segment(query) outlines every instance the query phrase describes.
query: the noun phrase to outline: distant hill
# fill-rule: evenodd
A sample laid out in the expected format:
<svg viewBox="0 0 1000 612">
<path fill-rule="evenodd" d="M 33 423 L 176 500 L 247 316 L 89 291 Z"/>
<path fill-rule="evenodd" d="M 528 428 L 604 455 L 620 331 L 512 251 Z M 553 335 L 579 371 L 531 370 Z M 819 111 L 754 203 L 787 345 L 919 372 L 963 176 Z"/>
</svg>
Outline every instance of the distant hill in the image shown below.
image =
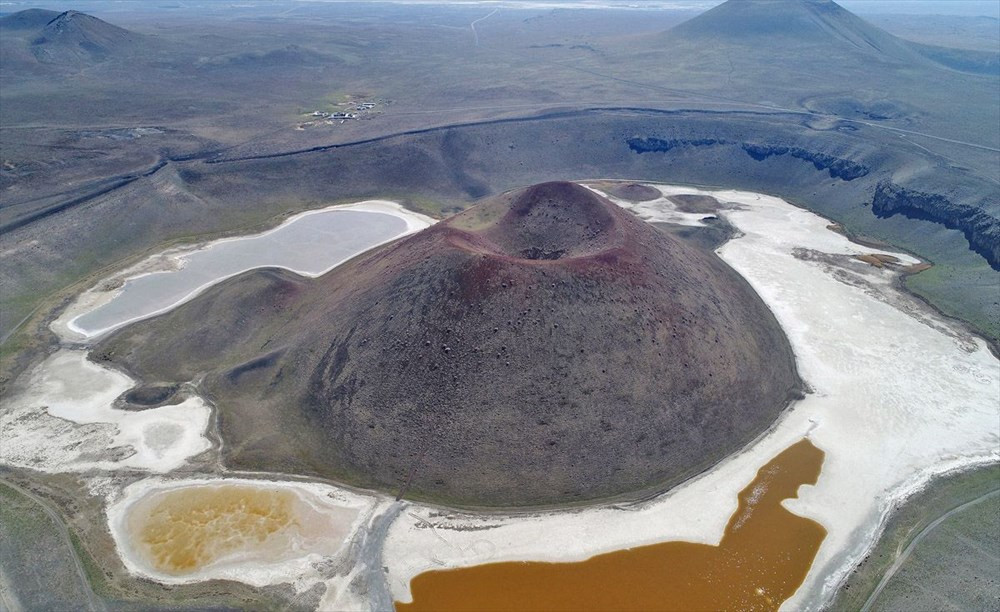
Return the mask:
<svg viewBox="0 0 1000 612">
<path fill-rule="evenodd" d="M 914 49 L 926 57 L 943 66 L 962 72 L 995 76 L 1000 76 L 1000 53 L 975 50 L 949 48 L 917 43 L 908 43 Z"/>
<path fill-rule="evenodd" d="M 138 35 L 89 15 L 73 11 L 68 11 L 60 14 L 43 27 L 40 36 L 31 42 L 34 55 L 41 61 L 100 61 L 118 53 L 138 40 Z"/>
<path fill-rule="evenodd" d="M 724 3 L 663 33 L 659 42 L 669 48 L 715 45 L 750 47 L 757 58 L 779 59 L 800 63 L 814 59 L 827 59 L 832 62 L 851 57 L 857 60 L 931 67 L 932 66 L 979 73 L 995 70 L 996 64 L 987 53 L 947 49 L 912 43 L 892 35 L 845 9 L 832 0 L 729 0 Z"/>
<path fill-rule="evenodd" d="M 0 18 L 0 29 L 6 30 L 17 30 L 40 29 L 60 15 L 60 12 L 42 9 L 27 9 Z"/>
<path fill-rule="evenodd" d="M 713 39 L 723 38 L 732 41 L 754 43 L 765 39 L 770 40 L 774 46 L 792 40 L 813 44 L 841 43 L 863 50 L 881 53 L 908 53 L 900 46 L 901 40 L 870 24 L 830 0 L 730 0 L 668 31 L 668 37 L 679 37 Z"/>
<path fill-rule="evenodd" d="M 267 51 L 256 51 L 215 56 L 199 61 L 198 67 L 208 69 L 212 68 L 243 69 L 282 68 L 316 65 L 329 63 L 335 59 L 307 48 L 292 44 L 284 47 Z"/>
<path fill-rule="evenodd" d="M 125 55 L 143 38 L 134 32 L 115 26 L 93 16 L 73 10 L 60 13 L 41 9 L 29 9 L 0 18 L 0 29 L 5 34 L 3 43 L 5 59 L 23 63 L 32 59 L 44 64 L 72 66 L 86 65 Z"/>
</svg>

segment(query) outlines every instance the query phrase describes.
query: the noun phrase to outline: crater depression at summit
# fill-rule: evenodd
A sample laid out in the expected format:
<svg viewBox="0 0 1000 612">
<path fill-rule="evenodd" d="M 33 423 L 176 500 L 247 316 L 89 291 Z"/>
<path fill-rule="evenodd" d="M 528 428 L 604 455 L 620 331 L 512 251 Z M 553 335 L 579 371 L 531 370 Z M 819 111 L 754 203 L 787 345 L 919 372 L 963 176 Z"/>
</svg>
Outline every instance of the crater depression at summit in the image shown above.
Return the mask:
<svg viewBox="0 0 1000 612">
<path fill-rule="evenodd" d="M 320 475 L 408 496 L 476 506 L 542 505 L 632 494 L 672 485 L 700 471 L 744 445 L 768 427 L 799 389 L 792 353 L 774 317 L 748 285 L 711 252 L 655 229 L 591 190 L 573 183 L 553 182 L 502 194 L 421 232 L 365 254 L 313 281 L 282 270 L 257 270 L 226 281 L 166 315 L 128 327 L 98 345 L 94 358 L 115 360 L 145 380 L 175 383 L 201 379 L 200 389 L 218 405 L 226 460 L 236 467 Z"/>
</svg>

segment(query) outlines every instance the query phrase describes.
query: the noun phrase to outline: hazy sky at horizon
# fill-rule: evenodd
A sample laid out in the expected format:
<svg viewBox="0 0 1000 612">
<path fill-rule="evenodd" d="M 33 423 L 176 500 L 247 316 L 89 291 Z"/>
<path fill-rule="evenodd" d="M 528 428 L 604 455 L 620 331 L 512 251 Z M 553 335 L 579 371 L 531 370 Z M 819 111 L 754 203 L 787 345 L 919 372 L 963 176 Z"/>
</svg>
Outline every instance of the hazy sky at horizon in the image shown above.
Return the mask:
<svg viewBox="0 0 1000 612">
<path fill-rule="evenodd" d="M 1000 18 L 1000 0 L 840 0 L 839 4 L 856 13 L 931 14 L 975 16 L 985 16 Z"/>
<path fill-rule="evenodd" d="M 936 15 L 986 16 L 1000 19 L 1000 0 L 836 0 L 844 7 L 859 14 L 913 14 Z M 622 8 L 665 8 L 699 10 L 706 10 L 723 2 L 723 0 L 363 0 L 361 1 L 427 4 L 440 4 L 499 6 L 533 8 L 552 8 L 556 7 L 593 8 L 611 7 Z M 120 9 L 134 2 L 136 7 L 145 4 L 145 8 L 153 8 L 148 0 L 8 0 L 0 0 L 0 11 L 5 13 L 35 7 L 43 7 L 55 9 L 89 8 L 106 4 L 109 8 L 113 5 Z M 175 1 L 163 0 L 159 5 L 231 5 L 243 8 L 256 4 L 265 6 L 273 3 L 268 0 L 209 0 Z M 281 0 L 286 4 L 298 2 L 355 2 L 359 0 Z"/>
</svg>

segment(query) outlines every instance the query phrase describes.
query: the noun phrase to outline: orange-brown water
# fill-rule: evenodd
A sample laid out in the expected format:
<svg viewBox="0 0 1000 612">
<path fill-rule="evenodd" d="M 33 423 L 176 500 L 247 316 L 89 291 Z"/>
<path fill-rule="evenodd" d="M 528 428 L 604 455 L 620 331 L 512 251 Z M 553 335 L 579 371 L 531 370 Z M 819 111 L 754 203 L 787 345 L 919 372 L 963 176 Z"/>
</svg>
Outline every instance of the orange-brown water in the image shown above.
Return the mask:
<svg viewBox="0 0 1000 612">
<path fill-rule="evenodd" d="M 266 546 L 272 540 L 297 526 L 296 497 L 292 491 L 228 485 L 193 487 L 160 493 L 137 508 L 130 520 L 133 542 L 155 569 L 170 574 L 186 573 L 197 570 L 229 554 Z"/>
<path fill-rule="evenodd" d="M 604 554 L 575 563 L 507 562 L 423 573 L 411 580 L 412 604 L 396 603 L 397 612 L 480 610 L 558 611 L 721 610 L 776 610 L 801 584 L 827 531 L 814 521 L 793 514 L 782 507 L 780 501 L 796 496 L 799 485 L 816 483 L 825 454 L 804 438 L 778 455 L 759 470 L 755 479 L 740 492 L 738 509 L 730 519 L 719 547 L 675 541 Z"/>
</svg>

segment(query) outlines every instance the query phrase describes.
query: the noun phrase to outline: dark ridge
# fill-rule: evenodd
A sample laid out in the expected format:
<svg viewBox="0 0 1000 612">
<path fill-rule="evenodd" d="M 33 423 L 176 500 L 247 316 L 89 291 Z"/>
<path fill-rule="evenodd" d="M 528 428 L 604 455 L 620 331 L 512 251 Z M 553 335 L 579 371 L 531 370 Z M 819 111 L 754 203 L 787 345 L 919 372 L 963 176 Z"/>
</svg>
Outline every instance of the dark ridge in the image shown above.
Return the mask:
<svg viewBox="0 0 1000 612">
<path fill-rule="evenodd" d="M 872 202 L 872 212 L 880 218 L 888 218 L 895 214 L 902 214 L 909 218 L 929 221 L 962 231 L 972 250 L 986 259 L 992 268 L 1000 270 L 1000 220 L 992 216 L 981 207 L 955 204 L 944 196 L 905 188 L 888 181 L 877 183 Z M 826 170 L 832 178 L 850 181 L 867 176 L 871 170 L 864 164 L 822 153 L 808 151 L 799 147 L 764 145 L 753 143 L 738 143 L 742 150 L 758 162 L 773 156 L 786 155 L 812 163 L 817 170 Z M 735 142 L 718 139 L 664 139 L 652 137 L 632 137 L 627 140 L 630 149 L 636 153 L 665 152 L 681 147 L 736 146 Z"/>
<path fill-rule="evenodd" d="M 146 172 L 115 177 L 106 187 L 62 201 L 14 220 L 0 223 L 0 235 L 49 216 L 95 199 L 133 182 L 139 178 L 152 175 L 169 162 L 200 161 L 210 165 L 285 158 L 386 142 L 401 137 L 456 131 L 462 128 L 539 122 L 566 117 L 579 117 L 593 114 L 622 112 L 647 114 L 651 116 L 664 116 L 685 115 L 725 117 L 734 113 L 730 111 L 702 110 L 668 110 L 637 107 L 598 107 L 573 111 L 558 111 L 535 116 L 471 122 L 404 131 L 375 137 L 340 143 L 257 155 L 222 157 L 230 149 L 212 150 L 172 157 L 158 163 Z M 486 183 L 468 176 L 453 147 L 448 150 L 449 162 L 448 169 L 460 183 L 462 189 L 469 197 L 480 198 L 490 194 L 490 189 Z M 199 170 L 189 167 L 182 167 L 177 170 L 184 181 L 193 184 L 201 180 L 202 174 Z M 788 114 L 784 113 L 749 111 L 739 111 L 740 115 L 770 117 Z"/>
<path fill-rule="evenodd" d="M 288 157 L 386 141 L 402 137 L 453 131 L 467 128 L 513 124 L 536 123 L 570 117 L 582 117 L 595 114 L 616 113 L 642 113 L 652 117 L 663 116 L 713 116 L 724 117 L 738 112 L 740 115 L 754 117 L 803 116 L 818 115 L 807 111 L 774 111 L 742 110 L 736 111 L 693 109 L 662 109 L 643 107 L 615 106 L 585 108 L 577 110 L 562 110 L 542 113 L 527 117 L 516 117 L 456 123 L 448 125 L 408 130 L 353 141 L 259 154 L 237 155 L 226 157 L 236 147 L 208 153 L 203 161 L 207 164 L 221 164 Z"/>
<path fill-rule="evenodd" d="M 227 379 L 232 383 L 237 383 L 242 376 L 255 371 L 272 367 L 276 364 L 283 351 L 278 350 L 257 358 L 250 360 L 231 369 L 226 375 Z"/>
<path fill-rule="evenodd" d="M 140 179 L 154 174 L 167 165 L 167 161 L 161 161 L 142 173 L 125 175 L 112 179 L 110 183 L 93 191 L 17 217 L 10 221 L 0 223 L 0 235 L 17 229 L 39 220 L 56 214 L 93 200 Z"/>
<path fill-rule="evenodd" d="M 866 176 L 869 172 L 868 167 L 853 161 L 818 152 L 813 152 L 797 147 L 766 145 L 751 143 L 739 143 L 716 139 L 675 139 L 641 138 L 634 137 L 627 140 L 630 149 L 638 153 L 657 152 L 667 152 L 678 147 L 695 147 L 729 145 L 738 145 L 752 158 L 757 161 L 762 161 L 770 157 L 785 155 L 812 163 L 817 170 L 828 172 L 831 177 L 849 181 Z"/>
<path fill-rule="evenodd" d="M 637 153 L 660 152 L 668 152 L 673 149 L 680 147 L 698 147 L 731 144 L 726 141 L 712 138 L 692 139 L 664 139 L 653 137 L 633 137 L 627 139 L 627 143 L 632 151 Z"/>
<path fill-rule="evenodd" d="M 870 171 L 866 166 L 841 158 L 822 153 L 812 152 L 796 147 L 763 145 L 744 143 L 741 146 L 745 152 L 758 162 L 773 156 L 786 155 L 812 163 L 817 170 L 826 170 L 832 178 L 839 178 L 847 182 L 867 175 Z"/>
<path fill-rule="evenodd" d="M 164 405 L 175 395 L 181 386 L 173 383 L 168 385 L 144 385 L 133 388 L 124 395 L 124 399 L 127 403 L 146 408 Z"/>
<path fill-rule="evenodd" d="M 984 257 L 993 269 L 1000 271 L 1000 220 L 990 215 L 981 208 L 955 204 L 943 196 L 904 188 L 889 181 L 881 181 L 876 187 L 871 206 L 874 213 L 881 218 L 887 218 L 897 214 L 902 214 L 908 218 L 925 220 L 939 223 L 950 229 L 957 229 L 963 232 L 972 250 Z"/>
</svg>

